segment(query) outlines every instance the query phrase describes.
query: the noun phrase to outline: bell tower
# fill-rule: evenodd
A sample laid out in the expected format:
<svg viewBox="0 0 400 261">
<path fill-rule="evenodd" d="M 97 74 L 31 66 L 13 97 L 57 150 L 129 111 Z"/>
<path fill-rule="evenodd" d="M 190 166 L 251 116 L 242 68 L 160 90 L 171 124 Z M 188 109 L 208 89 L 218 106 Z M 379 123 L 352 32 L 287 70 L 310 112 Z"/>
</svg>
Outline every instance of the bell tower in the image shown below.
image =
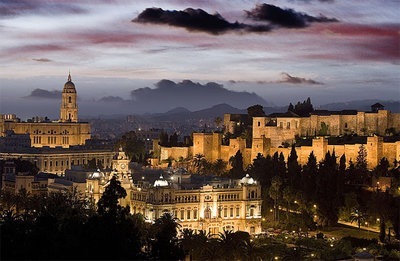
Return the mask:
<svg viewBox="0 0 400 261">
<path fill-rule="evenodd" d="M 60 109 L 60 122 L 78 122 L 78 112 L 77 99 L 77 95 L 74 83 L 71 81 L 71 77 L 70 73 L 69 73 L 67 82 L 64 85 L 64 87 L 62 93 L 62 99 Z"/>
</svg>

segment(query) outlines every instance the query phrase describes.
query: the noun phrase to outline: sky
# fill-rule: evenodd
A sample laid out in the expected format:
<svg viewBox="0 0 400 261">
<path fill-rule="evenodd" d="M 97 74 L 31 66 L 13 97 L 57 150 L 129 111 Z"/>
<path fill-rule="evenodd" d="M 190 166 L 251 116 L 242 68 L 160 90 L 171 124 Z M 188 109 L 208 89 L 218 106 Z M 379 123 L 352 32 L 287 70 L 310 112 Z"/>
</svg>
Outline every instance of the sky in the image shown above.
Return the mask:
<svg viewBox="0 0 400 261">
<path fill-rule="evenodd" d="M 400 100 L 400 0 L 290 0 L 270 1 L 230 0 L 200 1 L 164 0 L 160 1 L 138 0 L 63 1 L 25 0 L 0 0 L 0 113 L 34 114 L 45 104 L 42 99 L 27 99 L 33 90 L 61 91 L 70 71 L 78 92 L 81 104 L 93 102 L 105 96 L 116 96 L 129 100 L 132 90 L 146 87 L 155 88 L 155 84 L 163 79 L 179 82 L 187 79 L 199 83 L 215 82 L 230 90 L 254 92 L 266 100 L 267 105 L 283 105 L 310 97 L 315 104 L 367 99 Z M 57 106 L 50 105 L 49 110 L 58 110 Z"/>
</svg>

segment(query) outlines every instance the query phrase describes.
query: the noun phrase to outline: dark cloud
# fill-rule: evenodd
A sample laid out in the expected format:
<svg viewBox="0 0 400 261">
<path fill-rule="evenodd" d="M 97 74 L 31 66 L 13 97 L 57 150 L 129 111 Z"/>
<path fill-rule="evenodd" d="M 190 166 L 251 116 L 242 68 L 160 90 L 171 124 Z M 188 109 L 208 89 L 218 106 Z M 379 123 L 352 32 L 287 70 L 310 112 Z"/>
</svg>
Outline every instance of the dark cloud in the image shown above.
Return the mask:
<svg viewBox="0 0 400 261">
<path fill-rule="evenodd" d="M 134 19 L 132 21 L 134 22 L 143 23 L 166 24 L 171 26 L 182 27 L 190 31 L 200 31 L 213 34 L 219 34 L 231 31 L 237 31 L 239 30 L 253 32 L 265 32 L 270 30 L 270 26 L 260 25 L 253 25 L 238 23 L 239 22 L 232 23 L 228 22 L 218 13 L 212 15 L 201 9 L 188 8 L 182 11 L 172 10 L 174 11 L 164 10 L 160 8 L 147 8 Z"/>
<path fill-rule="evenodd" d="M 62 92 L 56 90 L 50 91 L 38 88 L 36 89 L 34 89 L 29 96 L 24 97 L 24 98 L 41 99 L 61 99 Z"/>
<path fill-rule="evenodd" d="M 283 72 L 282 75 L 283 80 L 282 80 L 278 82 L 284 83 L 301 84 L 306 84 L 319 85 L 323 84 L 323 83 L 310 79 L 303 78 L 299 77 L 292 76 L 285 72 Z"/>
<path fill-rule="evenodd" d="M 45 0 L 2 0 L 0 3 L 0 16 L 14 16 L 28 13 L 43 14 L 43 15 L 48 14 L 58 14 L 62 13 L 73 14 L 77 14 L 86 13 L 86 10 L 76 5 L 68 3 L 63 3 L 55 1 L 50 2 Z"/>
<path fill-rule="evenodd" d="M 31 60 L 35 61 L 40 62 L 52 62 L 52 60 L 47 58 L 34 58 Z"/>
<path fill-rule="evenodd" d="M 291 28 L 302 28 L 308 26 L 309 23 L 316 22 L 337 22 L 338 20 L 334 18 L 329 18 L 322 16 L 316 17 L 308 15 L 304 13 L 297 12 L 292 9 L 283 9 L 279 7 L 272 5 L 264 3 L 256 6 L 255 8 L 249 11 L 245 11 L 248 17 L 258 21 L 267 21 L 274 24 L 284 27 Z"/>
<path fill-rule="evenodd" d="M 251 105 L 256 104 L 262 104 L 266 106 L 267 102 L 259 96 L 254 93 L 244 92 L 237 92 L 226 89 L 220 84 L 214 82 L 210 82 L 205 84 L 198 83 L 188 80 L 186 80 L 176 83 L 170 80 L 162 80 L 155 84 L 154 89 L 148 87 L 136 89 L 131 92 L 131 97 L 132 99 L 138 107 L 147 108 L 162 108 L 162 110 L 171 109 L 179 106 L 184 107 L 190 110 L 209 107 L 218 104 L 225 103 L 238 108 L 246 108 Z"/>
<path fill-rule="evenodd" d="M 123 102 L 124 100 L 124 99 L 118 96 L 107 96 L 106 97 L 102 97 L 102 98 L 98 100 L 101 102 Z"/>
</svg>

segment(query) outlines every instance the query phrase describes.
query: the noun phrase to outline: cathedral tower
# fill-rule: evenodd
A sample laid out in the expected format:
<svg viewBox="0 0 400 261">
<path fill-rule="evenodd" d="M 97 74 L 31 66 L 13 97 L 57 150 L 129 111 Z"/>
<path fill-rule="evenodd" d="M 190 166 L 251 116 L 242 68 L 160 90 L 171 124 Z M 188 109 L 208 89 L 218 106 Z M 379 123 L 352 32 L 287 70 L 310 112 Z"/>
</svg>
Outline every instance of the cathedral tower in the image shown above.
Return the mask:
<svg viewBox="0 0 400 261">
<path fill-rule="evenodd" d="M 77 99 L 77 95 L 74 83 L 71 81 L 71 77 L 70 72 L 68 76 L 68 80 L 64 85 L 64 87 L 62 93 L 62 99 L 60 109 L 60 122 L 78 122 L 78 112 Z"/>
</svg>

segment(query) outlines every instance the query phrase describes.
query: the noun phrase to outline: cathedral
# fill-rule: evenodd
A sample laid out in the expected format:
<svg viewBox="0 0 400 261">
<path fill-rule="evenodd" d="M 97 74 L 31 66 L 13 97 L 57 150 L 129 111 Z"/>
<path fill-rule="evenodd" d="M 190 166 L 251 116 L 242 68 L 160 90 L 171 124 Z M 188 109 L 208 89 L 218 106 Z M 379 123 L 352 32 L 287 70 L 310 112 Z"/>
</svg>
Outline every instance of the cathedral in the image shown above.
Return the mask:
<svg viewBox="0 0 400 261">
<path fill-rule="evenodd" d="M 80 145 L 84 145 L 86 141 L 91 138 L 91 133 L 90 124 L 86 122 L 79 122 L 78 117 L 77 92 L 76 91 L 75 85 L 72 81 L 70 73 L 63 89 L 60 108 L 60 117 L 58 121 L 21 122 L 15 117 L 9 117 L 9 115 L 1 115 L 0 120 L 0 136 L 5 137 L 10 133 L 18 135 L 21 134 L 29 135 L 31 147 L 69 148 L 71 146 Z"/>
</svg>

